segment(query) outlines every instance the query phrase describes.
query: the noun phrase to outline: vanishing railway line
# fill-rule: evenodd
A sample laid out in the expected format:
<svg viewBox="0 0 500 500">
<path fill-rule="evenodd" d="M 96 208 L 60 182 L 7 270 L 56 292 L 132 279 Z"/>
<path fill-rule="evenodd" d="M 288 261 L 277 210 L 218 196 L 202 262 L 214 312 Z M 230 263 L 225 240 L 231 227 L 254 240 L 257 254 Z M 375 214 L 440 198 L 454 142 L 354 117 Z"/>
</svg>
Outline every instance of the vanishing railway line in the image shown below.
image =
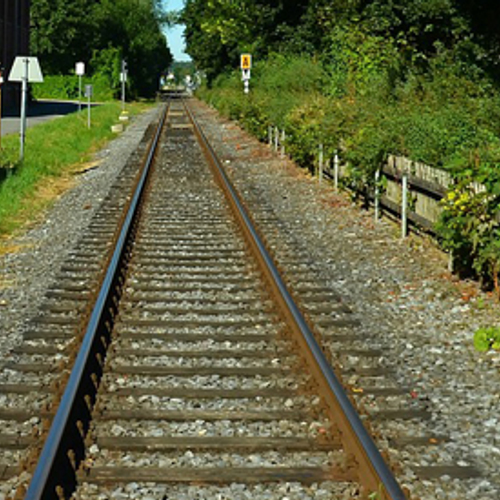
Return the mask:
<svg viewBox="0 0 500 500">
<path fill-rule="evenodd" d="M 25 341 L 2 372 L 0 418 L 11 425 L 0 437 L 4 482 L 11 483 L 15 498 L 162 498 L 181 498 L 187 488 L 199 490 L 197 498 L 240 498 L 280 498 L 284 496 L 286 482 L 299 498 L 362 498 L 377 491 L 380 498 L 401 499 L 405 497 L 360 422 L 297 305 L 293 301 L 239 198 L 227 198 L 232 190 L 215 157 L 181 101 L 173 101 L 155 132 L 151 129 L 135 160 L 143 156 L 146 169 L 138 175 L 132 161 L 114 188 L 77 249 L 61 269 L 60 278 L 48 294 L 47 307 L 25 335 Z M 346 336 L 338 330 L 355 323 L 349 310 L 329 288 L 310 278 L 311 269 L 296 256 L 283 256 L 291 270 L 287 279 L 303 297 L 308 318 L 334 342 Z M 25 374 L 24 384 L 12 384 L 9 377 L 19 370 Z M 367 377 L 375 373 L 378 367 L 359 368 Z M 37 461 L 35 473 L 26 494 L 26 486 Z M 26 472 L 22 476 L 13 464 L 18 462 Z M 266 228 L 266 217 L 259 216 L 261 226 Z M 129 195 L 134 185 L 138 194 Z"/>
</svg>

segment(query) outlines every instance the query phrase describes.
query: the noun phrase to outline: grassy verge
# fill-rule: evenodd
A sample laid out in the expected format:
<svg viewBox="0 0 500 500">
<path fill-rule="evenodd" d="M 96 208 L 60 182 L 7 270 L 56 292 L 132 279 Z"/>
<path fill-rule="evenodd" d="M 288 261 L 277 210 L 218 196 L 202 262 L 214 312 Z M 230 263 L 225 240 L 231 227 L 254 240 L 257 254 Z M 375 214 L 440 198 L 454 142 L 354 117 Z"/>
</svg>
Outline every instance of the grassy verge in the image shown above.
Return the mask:
<svg viewBox="0 0 500 500">
<path fill-rule="evenodd" d="M 92 109 L 92 127 L 88 130 L 86 113 L 76 113 L 27 129 L 24 164 L 18 164 L 19 147 L 19 138 L 17 134 L 2 138 L 2 149 L 0 153 L 0 173 L 4 173 L 0 181 L 0 237 L 5 238 L 39 218 L 41 213 L 66 189 L 72 185 L 72 178 L 76 172 L 81 171 L 83 166 L 91 160 L 92 154 L 101 148 L 115 136 L 111 131 L 111 126 L 118 122 L 118 117 L 121 111 L 121 103 L 113 102 Z M 135 115 L 145 110 L 150 105 L 146 103 L 136 103 L 126 105 L 130 114 Z"/>
</svg>

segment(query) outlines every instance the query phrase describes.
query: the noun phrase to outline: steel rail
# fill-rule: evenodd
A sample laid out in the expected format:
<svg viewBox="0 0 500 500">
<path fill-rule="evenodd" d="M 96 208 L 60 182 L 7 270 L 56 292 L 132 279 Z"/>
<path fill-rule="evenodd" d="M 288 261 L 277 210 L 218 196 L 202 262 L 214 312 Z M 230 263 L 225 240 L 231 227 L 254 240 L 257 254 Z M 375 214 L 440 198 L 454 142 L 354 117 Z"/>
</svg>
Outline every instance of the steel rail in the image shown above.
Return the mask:
<svg viewBox="0 0 500 500">
<path fill-rule="evenodd" d="M 114 298 L 118 292 L 122 264 L 130 239 L 142 196 L 166 119 L 168 108 L 167 104 L 163 112 L 132 198 L 122 224 L 110 262 L 89 320 L 83 340 L 57 411 L 51 426 L 26 495 L 25 500 L 55 500 L 67 497 L 70 492 L 65 490 L 74 487 L 78 465 L 84 457 L 84 441 L 89 419 L 98 385 L 96 377 L 100 378 L 112 320 L 116 310 L 116 302 Z"/>
<path fill-rule="evenodd" d="M 237 191 L 228 177 L 217 156 L 198 124 L 190 109 L 184 101 L 186 110 L 206 157 L 211 165 L 237 217 L 241 223 L 248 242 L 255 255 L 262 265 L 269 284 L 280 300 L 286 318 L 291 320 L 296 331 L 300 332 L 300 339 L 307 348 L 313 363 L 314 372 L 321 380 L 320 388 L 328 406 L 337 414 L 341 412 L 342 418 L 342 438 L 355 446 L 354 453 L 358 463 L 360 479 L 367 489 L 366 494 L 378 493 L 380 498 L 391 500 L 407 500 L 405 495 L 364 425 L 317 341 L 305 318 L 285 284 L 275 263 L 267 249 Z"/>
</svg>

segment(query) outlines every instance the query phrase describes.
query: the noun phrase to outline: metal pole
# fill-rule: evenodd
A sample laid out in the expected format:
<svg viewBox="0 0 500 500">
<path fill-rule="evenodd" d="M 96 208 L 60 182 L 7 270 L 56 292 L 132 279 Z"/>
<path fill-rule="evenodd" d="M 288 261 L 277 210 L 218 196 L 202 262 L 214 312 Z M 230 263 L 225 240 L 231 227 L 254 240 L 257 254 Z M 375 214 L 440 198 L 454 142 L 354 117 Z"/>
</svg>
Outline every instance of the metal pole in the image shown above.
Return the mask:
<svg viewBox="0 0 500 500">
<path fill-rule="evenodd" d="M 90 130 L 91 126 L 91 102 L 90 91 L 88 94 L 88 127 Z"/>
<path fill-rule="evenodd" d="M 380 169 L 375 170 L 375 194 L 374 198 L 375 222 L 379 221 L 380 203 Z"/>
<path fill-rule="evenodd" d="M 408 206 L 408 175 L 405 171 L 402 178 L 402 223 L 401 236 L 403 239 L 406 238 L 408 230 L 407 210 Z"/>
<path fill-rule="evenodd" d="M 83 76 L 79 75 L 79 92 L 78 107 L 78 111 L 81 112 L 81 105 L 82 87 L 82 77 Z"/>
<path fill-rule="evenodd" d="M 25 66 L 25 70 L 24 75 L 22 81 L 22 94 L 21 107 L 20 140 L 20 161 L 22 162 L 24 159 L 24 152 L 26 129 L 26 111 L 27 103 L 28 85 L 29 63 L 29 58 L 24 58 Z"/>
</svg>

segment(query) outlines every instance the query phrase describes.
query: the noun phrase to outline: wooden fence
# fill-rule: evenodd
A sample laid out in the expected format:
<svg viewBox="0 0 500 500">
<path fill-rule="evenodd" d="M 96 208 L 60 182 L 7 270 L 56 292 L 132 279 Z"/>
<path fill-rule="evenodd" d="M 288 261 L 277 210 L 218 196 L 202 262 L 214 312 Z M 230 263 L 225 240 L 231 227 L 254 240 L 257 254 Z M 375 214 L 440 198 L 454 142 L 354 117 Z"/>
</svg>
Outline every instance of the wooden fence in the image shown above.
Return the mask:
<svg viewBox="0 0 500 500">
<path fill-rule="evenodd" d="M 434 234 L 434 227 L 440 216 L 442 209 L 440 202 L 453 184 L 453 177 L 446 171 L 401 157 L 390 154 L 387 162 L 377 174 L 377 180 L 383 175 L 387 181 L 385 191 L 379 197 L 377 191 L 370 195 L 371 200 L 375 205 L 376 212 L 384 210 L 402 220 L 402 234 L 406 235 L 408 222 Z M 336 190 L 341 179 L 346 176 L 347 169 L 346 165 L 341 163 L 337 154 L 332 158 L 326 157 L 322 145 L 318 146 L 317 164 L 313 167 L 319 182 L 325 177 L 331 178 Z M 283 156 L 285 152 L 285 133 L 280 131 L 275 127 L 269 127 L 269 145 Z M 470 186 L 476 193 L 486 190 L 480 183 L 474 183 Z"/>
</svg>

